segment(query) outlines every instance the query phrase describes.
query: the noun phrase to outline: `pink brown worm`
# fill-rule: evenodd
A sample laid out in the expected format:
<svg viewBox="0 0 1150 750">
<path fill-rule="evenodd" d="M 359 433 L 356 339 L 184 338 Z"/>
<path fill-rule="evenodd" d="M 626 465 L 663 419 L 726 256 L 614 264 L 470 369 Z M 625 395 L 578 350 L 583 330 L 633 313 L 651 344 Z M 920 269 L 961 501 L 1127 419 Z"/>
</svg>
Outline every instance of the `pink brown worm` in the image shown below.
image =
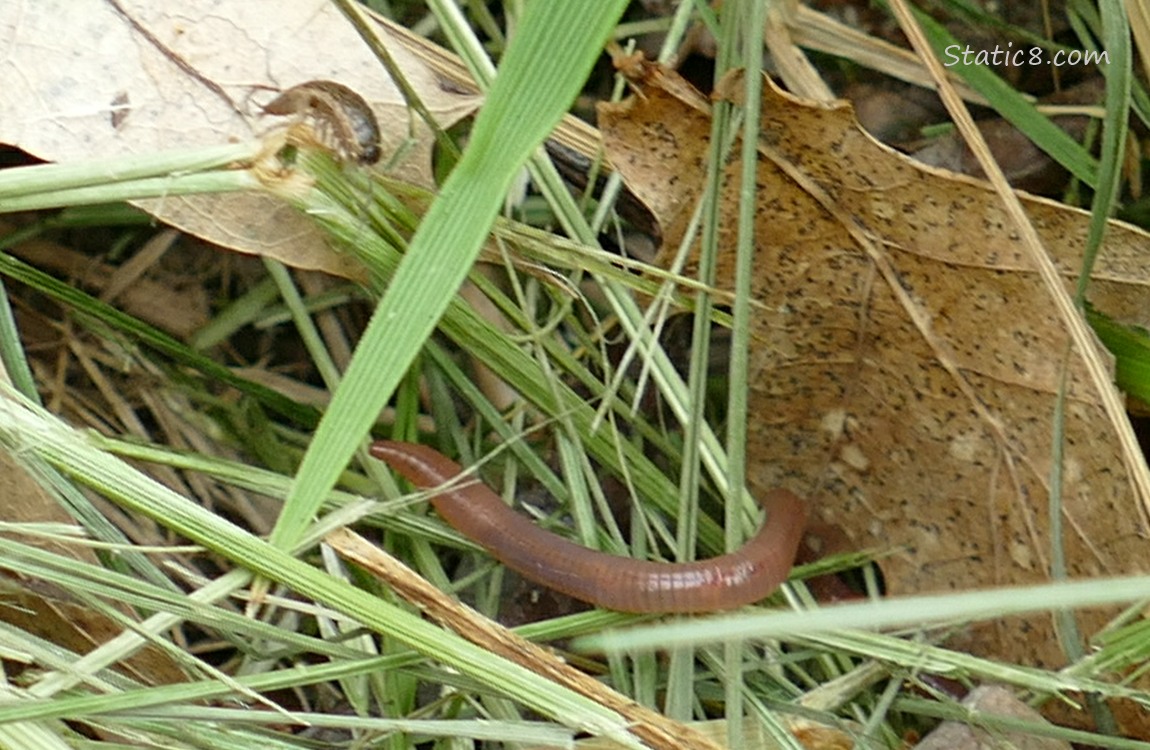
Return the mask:
<svg viewBox="0 0 1150 750">
<path fill-rule="evenodd" d="M 580 600 L 612 610 L 641 613 L 679 613 L 727 610 L 758 601 L 774 591 L 786 578 L 794 562 L 806 523 L 806 507 L 799 497 L 784 489 L 771 490 L 760 501 L 770 521 L 738 551 L 706 560 L 684 563 L 662 563 L 629 559 L 582 547 L 537 526 L 532 520 L 510 509 L 496 493 L 478 481 L 432 495 L 430 502 L 440 516 L 455 529 L 488 551 L 491 555 L 526 578 Z M 462 467 L 427 446 L 379 440 L 371 445 L 371 453 L 421 490 L 434 490 L 462 474 Z"/>
</svg>

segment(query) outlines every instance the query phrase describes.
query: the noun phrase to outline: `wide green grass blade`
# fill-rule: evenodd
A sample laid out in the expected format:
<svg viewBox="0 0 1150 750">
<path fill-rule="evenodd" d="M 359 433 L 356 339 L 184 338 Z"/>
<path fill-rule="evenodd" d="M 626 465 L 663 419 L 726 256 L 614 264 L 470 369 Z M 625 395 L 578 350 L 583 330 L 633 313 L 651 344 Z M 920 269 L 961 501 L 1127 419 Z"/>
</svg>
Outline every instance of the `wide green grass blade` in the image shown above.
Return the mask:
<svg viewBox="0 0 1150 750">
<path fill-rule="evenodd" d="M 1104 345 L 1116 358 L 1115 381 L 1120 390 L 1145 402 L 1150 404 L 1150 334 L 1145 330 L 1135 326 L 1127 326 L 1119 323 L 1087 306 L 1086 311 L 1087 320 Z"/>
<path fill-rule="evenodd" d="M 627 2 L 623 0 L 602 0 L 592 3 L 547 3 L 536 0 L 528 4 L 484 106 L 476 121 L 468 148 L 424 218 L 388 290 L 377 309 L 303 461 L 272 540 L 278 547 L 290 546 L 299 537 L 384 404 L 388 400 L 450 302 L 478 254 L 508 188 L 522 164 L 547 136 L 574 98 Z"/>
</svg>

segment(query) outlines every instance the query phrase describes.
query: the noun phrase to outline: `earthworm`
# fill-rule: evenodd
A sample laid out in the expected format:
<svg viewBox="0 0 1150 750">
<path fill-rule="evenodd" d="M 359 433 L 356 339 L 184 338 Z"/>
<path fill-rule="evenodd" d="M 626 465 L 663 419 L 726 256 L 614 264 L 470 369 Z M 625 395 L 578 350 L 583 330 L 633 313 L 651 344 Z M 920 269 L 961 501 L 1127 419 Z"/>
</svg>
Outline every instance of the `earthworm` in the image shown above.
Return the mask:
<svg viewBox="0 0 1150 750">
<path fill-rule="evenodd" d="M 705 612 L 731 609 L 760 600 L 776 589 L 786 578 L 794 561 L 806 522 L 806 507 L 796 495 L 782 488 L 770 491 L 761 499 L 769 522 L 738 551 L 706 560 L 684 563 L 663 563 L 629 559 L 582 547 L 543 529 L 526 517 L 510 509 L 497 494 L 479 481 L 432 495 L 430 502 L 440 516 L 455 529 L 487 550 L 491 555 L 526 578 L 580 600 L 612 610 L 628 612 Z M 371 445 L 371 453 L 421 490 L 434 489 L 460 475 L 462 468 L 436 451 L 423 445 L 378 440 Z"/>
<path fill-rule="evenodd" d="M 342 159 L 350 159 L 365 165 L 375 164 L 381 156 L 379 125 L 373 111 L 363 97 L 345 85 L 333 81 L 316 80 L 299 84 L 288 89 L 262 109 L 267 113 L 277 115 L 301 114 L 311 119 L 322 145 L 332 148 Z"/>
</svg>

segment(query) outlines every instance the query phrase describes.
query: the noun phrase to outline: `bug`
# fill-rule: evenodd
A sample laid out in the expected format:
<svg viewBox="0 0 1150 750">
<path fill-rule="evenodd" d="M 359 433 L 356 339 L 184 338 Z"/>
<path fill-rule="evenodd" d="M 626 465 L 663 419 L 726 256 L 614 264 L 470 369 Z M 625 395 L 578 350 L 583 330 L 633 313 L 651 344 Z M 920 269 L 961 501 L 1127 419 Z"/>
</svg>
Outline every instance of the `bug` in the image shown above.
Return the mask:
<svg viewBox="0 0 1150 750">
<path fill-rule="evenodd" d="M 379 161 L 382 153 L 380 128 L 374 113 L 363 97 L 345 85 L 330 80 L 315 80 L 299 84 L 286 90 L 262 108 L 265 113 L 276 115 L 298 115 L 310 132 L 302 137 L 298 130 L 290 136 L 304 143 L 313 143 L 331 151 L 341 160 L 352 161 L 362 165 L 372 165 Z"/>
</svg>

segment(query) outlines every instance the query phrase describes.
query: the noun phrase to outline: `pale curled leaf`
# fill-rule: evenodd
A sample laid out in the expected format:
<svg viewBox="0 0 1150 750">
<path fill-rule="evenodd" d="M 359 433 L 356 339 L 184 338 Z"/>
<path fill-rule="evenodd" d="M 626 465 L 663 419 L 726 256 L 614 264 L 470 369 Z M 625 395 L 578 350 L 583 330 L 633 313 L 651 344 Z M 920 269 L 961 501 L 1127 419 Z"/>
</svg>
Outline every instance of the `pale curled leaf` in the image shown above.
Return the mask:
<svg viewBox="0 0 1150 750">
<path fill-rule="evenodd" d="M 847 106 L 801 102 L 769 85 L 764 92 L 758 187 L 758 271 L 752 285 L 761 310 L 753 332 L 750 407 L 749 480 L 757 493 L 781 485 L 806 495 L 824 519 L 842 526 L 857 546 L 896 550 L 882 565 L 891 594 L 1032 583 L 1047 579 L 1050 544 L 1047 514 L 1053 404 L 1065 362 L 1069 397 L 1063 497 L 1068 561 L 1072 577 L 1121 574 L 1150 569 L 1150 552 L 1142 540 L 1147 524 L 1124 465 L 1121 448 L 1077 353 L 1068 355 L 1069 339 L 995 195 L 981 182 L 925 168 L 881 146 L 858 127 Z M 700 191 L 710 114 L 704 100 L 672 96 L 662 85 L 670 74 L 652 70 L 640 97 L 600 111 L 610 156 L 634 191 L 654 208 L 664 228 L 665 248 L 675 248 Z M 1091 288 L 1092 301 L 1111 316 L 1146 324 L 1150 275 L 1136 257 L 1146 234 L 1115 222 Z M 970 634 L 972 649 L 1034 664 L 1061 661 L 1046 618 L 1034 618 Z M 1068 283 L 1074 282 L 1089 216 L 1051 202 L 1028 198 L 1025 206 Z M 723 242 L 733 248 L 737 162 L 725 166 Z M 734 262 L 719 263 L 720 286 L 730 288 Z M 1084 632 L 1095 632 L 1099 618 L 1086 615 Z"/>
<path fill-rule="evenodd" d="M 410 182 L 431 186 L 430 139 L 425 124 L 413 121 L 397 88 L 343 16 L 327 0 L 181 3 L 179 9 L 145 0 L 51 0 L 31 4 L 11 3 L 0 6 L 0 80 L 5 81 L 5 96 L 0 99 L 0 140 L 48 161 L 66 161 L 252 139 L 284 126 L 289 118 L 267 116 L 260 110 L 282 90 L 309 80 L 334 80 L 352 88 L 372 106 L 383 131 L 383 163 L 398 152 L 404 153 L 392 173 Z M 308 218 L 264 194 L 157 199 L 143 205 L 156 216 L 184 230 L 233 249 L 274 257 L 292 265 L 350 275 L 355 269 L 347 258 L 330 253 L 327 241 Z M 477 97 L 458 93 L 378 25 L 377 31 L 430 111 L 446 126 L 471 112 Z"/>
</svg>

